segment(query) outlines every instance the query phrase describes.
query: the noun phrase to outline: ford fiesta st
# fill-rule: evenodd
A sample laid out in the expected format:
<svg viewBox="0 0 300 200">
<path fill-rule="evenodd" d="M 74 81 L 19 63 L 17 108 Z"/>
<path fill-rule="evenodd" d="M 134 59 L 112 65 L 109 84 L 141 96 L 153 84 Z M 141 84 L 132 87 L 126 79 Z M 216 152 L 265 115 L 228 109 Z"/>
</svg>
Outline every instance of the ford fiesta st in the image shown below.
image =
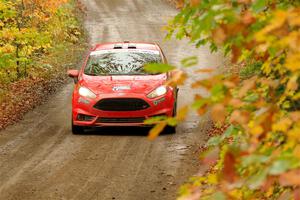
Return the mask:
<svg viewBox="0 0 300 200">
<path fill-rule="evenodd" d="M 175 116 L 178 89 L 164 84 L 170 77 L 172 73 L 153 74 L 146 72 L 144 69 L 145 64 L 152 63 L 166 63 L 167 61 L 161 49 L 157 44 L 147 43 L 136 43 L 124 42 L 122 43 L 111 43 L 99 44 L 91 49 L 81 69 L 79 70 L 69 70 L 68 75 L 74 79 L 75 85 L 73 93 L 72 106 L 72 132 L 75 134 L 83 133 L 84 129 L 88 127 L 117 126 L 145 126 L 144 121 L 145 119 L 156 116 Z M 167 127 L 167 131 L 175 132 L 175 127 Z"/>
</svg>

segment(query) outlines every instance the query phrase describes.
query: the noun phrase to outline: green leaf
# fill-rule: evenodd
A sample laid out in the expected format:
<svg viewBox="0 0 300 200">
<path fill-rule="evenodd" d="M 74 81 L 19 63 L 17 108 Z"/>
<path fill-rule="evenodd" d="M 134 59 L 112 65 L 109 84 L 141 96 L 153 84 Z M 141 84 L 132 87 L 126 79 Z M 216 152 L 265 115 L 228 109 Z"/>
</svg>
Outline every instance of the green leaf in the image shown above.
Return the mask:
<svg viewBox="0 0 300 200">
<path fill-rule="evenodd" d="M 224 139 L 220 136 L 213 136 L 215 137 L 211 137 L 208 141 L 206 145 L 209 147 L 210 146 L 216 146 L 220 144 L 223 140 Z"/>
<path fill-rule="evenodd" d="M 285 160 L 278 160 L 274 162 L 271 167 L 269 173 L 273 175 L 277 175 L 282 173 L 288 170 L 289 168 L 289 162 L 288 162 Z"/>
<path fill-rule="evenodd" d="M 237 134 L 238 132 L 238 127 L 237 129 L 234 125 L 230 125 L 226 130 L 224 133 L 224 137 L 226 137 L 226 138 Z"/>
<path fill-rule="evenodd" d="M 184 67 L 190 67 L 197 64 L 198 62 L 198 58 L 195 56 L 191 56 L 193 57 L 189 57 L 182 60 L 181 63 Z"/>
<path fill-rule="evenodd" d="M 218 192 L 214 193 L 211 197 L 211 200 L 226 200 L 226 197 L 223 192 Z"/>
<path fill-rule="evenodd" d="M 260 155 L 252 154 L 243 158 L 242 159 L 242 166 L 246 167 L 250 167 L 248 166 L 255 164 L 264 163 L 268 161 L 269 159 L 269 157 L 264 155 Z"/>
<path fill-rule="evenodd" d="M 274 161 L 269 170 L 269 174 L 274 175 L 278 175 L 289 170 L 289 169 L 293 169 L 300 166 L 299 160 L 297 158 L 291 157 L 283 157 L 285 158 L 281 158 L 275 161 Z"/>
<path fill-rule="evenodd" d="M 172 126 L 176 126 L 178 123 L 177 119 L 174 117 L 170 117 L 166 119 L 168 120 L 167 121 L 168 125 Z"/>
<path fill-rule="evenodd" d="M 211 90 L 211 97 L 212 101 L 217 102 L 223 99 L 224 97 L 226 87 L 225 89 L 224 85 L 220 84 L 218 84 L 214 86 L 213 87 Z"/>
<path fill-rule="evenodd" d="M 169 71 L 175 69 L 175 67 L 167 64 L 159 63 L 153 63 L 145 65 L 144 69 L 148 72 L 153 73 L 164 73 Z"/>
<path fill-rule="evenodd" d="M 257 13 L 260 12 L 267 6 L 268 0 L 256 0 L 252 5 L 251 9 L 255 12 Z"/>
<path fill-rule="evenodd" d="M 148 125 L 152 124 L 156 124 L 162 121 L 164 121 L 168 118 L 165 116 L 155 116 L 157 117 L 152 117 L 145 120 L 144 123 L 146 124 L 150 124 Z"/>
<path fill-rule="evenodd" d="M 215 43 L 211 43 L 210 45 L 210 49 L 211 53 L 216 52 L 217 52 L 218 48 L 216 44 Z"/>
<path fill-rule="evenodd" d="M 257 101 L 259 99 L 259 95 L 256 93 L 251 93 L 250 95 L 246 96 L 243 100 L 250 103 Z"/>
<path fill-rule="evenodd" d="M 196 44 L 196 48 L 200 48 L 198 47 L 203 46 L 209 41 L 206 39 L 201 39 L 199 40 L 198 40 Z"/>
<path fill-rule="evenodd" d="M 250 179 L 248 180 L 248 184 L 251 189 L 256 189 L 262 185 L 265 180 L 267 176 L 267 171 L 268 173 L 267 169 L 264 169 L 259 171 L 254 175 L 250 176 Z"/>
<path fill-rule="evenodd" d="M 196 110 L 197 109 L 202 108 L 208 101 L 209 100 L 202 98 L 204 99 L 195 100 L 193 104 L 192 103 L 192 108 Z"/>
</svg>

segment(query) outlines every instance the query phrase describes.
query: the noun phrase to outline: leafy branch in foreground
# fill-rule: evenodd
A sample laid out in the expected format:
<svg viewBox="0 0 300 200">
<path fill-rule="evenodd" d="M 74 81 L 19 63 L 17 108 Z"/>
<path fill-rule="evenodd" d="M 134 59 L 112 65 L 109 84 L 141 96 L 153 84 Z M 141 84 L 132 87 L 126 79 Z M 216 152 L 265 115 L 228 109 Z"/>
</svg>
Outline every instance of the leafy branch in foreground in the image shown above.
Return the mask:
<svg viewBox="0 0 300 200">
<path fill-rule="evenodd" d="M 299 88 L 300 78 L 300 1 L 278 0 L 216 0 L 212 1 L 200 0 L 191 0 L 185 2 L 181 12 L 172 20 L 167 28 L 169 33 L 167 37 L 170 38 L 175 35 L 178 40 L 186 36 L 198 47 L 202 45 L 209 45 L 212 52 L 220 49 L 231 58 L 232 63 L 242 66 L 241 74 L 219 74 L 205 80 L 194 81 L 192 88 L 206 88 L 211 94 L 208 98 L 197 94 L 193 106 L 201 116 L 210 109 L 212 119 L 219 125 L 227 124 L 231 125 L 224 134 L 210 139 L 208 145 L 210 149 L 216 148 L 219 153 L 215 155 L 216 164 L 212 166 L 212 169 L 201 177 L 195 178 L 190 185 L 183 187 L 181 199 L 300 199 L 300 92 Z"/>
</svg>

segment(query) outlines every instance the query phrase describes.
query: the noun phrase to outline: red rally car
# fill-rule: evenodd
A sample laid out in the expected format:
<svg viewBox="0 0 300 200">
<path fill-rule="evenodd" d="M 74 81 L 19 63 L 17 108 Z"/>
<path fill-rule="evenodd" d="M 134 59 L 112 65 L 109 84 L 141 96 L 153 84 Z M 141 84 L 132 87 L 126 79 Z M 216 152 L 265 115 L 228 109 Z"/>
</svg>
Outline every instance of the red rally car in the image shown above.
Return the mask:
<svg viewBox="0 0 300 200">
<path fill-rule="evenodd" d="M 143 66 L 148 63 L 166 63 L 167 61 L 161 49 L 157 44 L 147 43 L 136 43 L 125 42 L 121 43 L 111 43 L 99 44 L 92 48 L 87 57 L 83 66 L 80 70 L 69 70 L 68 75 L 74 79 L 75 85 L 73 93 L 72 106 L 72 132 L 75 134 L 83 133 L 85 127 L 116 126 L 145 126 L 144 120 L 150 117 L 159 116 L 174 116 L 176 113 L 177 95 L 178 91 L 177 88 L 165 85 L 165 82 L 171 77 L 171 72 L 159 74 L 151 74 L 145 71 Z M 167 127 L 167 131 L 175 132 L 175 127 Z"/>
</svg>

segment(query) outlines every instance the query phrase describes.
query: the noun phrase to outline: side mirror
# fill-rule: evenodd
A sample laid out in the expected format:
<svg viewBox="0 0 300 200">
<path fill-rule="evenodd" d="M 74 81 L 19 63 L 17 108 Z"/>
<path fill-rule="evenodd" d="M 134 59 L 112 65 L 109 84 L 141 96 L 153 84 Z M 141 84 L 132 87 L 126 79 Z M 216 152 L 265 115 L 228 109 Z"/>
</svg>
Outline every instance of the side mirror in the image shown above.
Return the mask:
<svg viewBox="0 0 300 200">
<path fill-rule="evenodd" d="M 73 78 L 74 79 L 74 83 L 77 83 L 78 81 L 79 71 L 77 70 L 68 70 L 68 72 L 67 72 L 69 77 Z"/>
</svg>

